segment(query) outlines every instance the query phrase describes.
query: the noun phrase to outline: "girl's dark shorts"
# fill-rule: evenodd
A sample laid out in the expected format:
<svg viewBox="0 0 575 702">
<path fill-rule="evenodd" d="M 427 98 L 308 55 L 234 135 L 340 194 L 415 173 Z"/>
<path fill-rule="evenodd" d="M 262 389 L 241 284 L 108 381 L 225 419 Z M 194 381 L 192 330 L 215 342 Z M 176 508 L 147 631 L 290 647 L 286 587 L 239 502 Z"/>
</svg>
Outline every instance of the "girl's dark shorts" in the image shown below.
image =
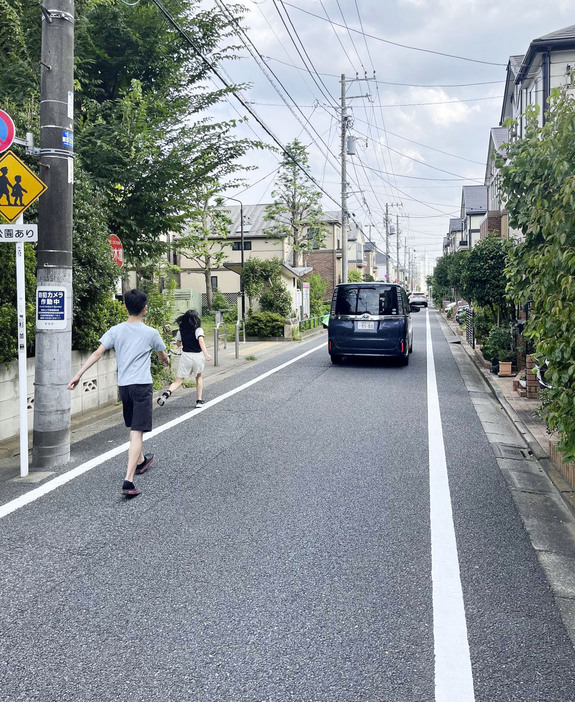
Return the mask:
<svg viewBox="0 0 575 702">
<path fill-rule="evenodd" d="M 152 430 L 153 384 L 134 384 L 126 386 L 119 386 L 119 392 L 123 407 L 123 414 L 125 425 L 133 430 L 148 432 Z"/>
</svg>

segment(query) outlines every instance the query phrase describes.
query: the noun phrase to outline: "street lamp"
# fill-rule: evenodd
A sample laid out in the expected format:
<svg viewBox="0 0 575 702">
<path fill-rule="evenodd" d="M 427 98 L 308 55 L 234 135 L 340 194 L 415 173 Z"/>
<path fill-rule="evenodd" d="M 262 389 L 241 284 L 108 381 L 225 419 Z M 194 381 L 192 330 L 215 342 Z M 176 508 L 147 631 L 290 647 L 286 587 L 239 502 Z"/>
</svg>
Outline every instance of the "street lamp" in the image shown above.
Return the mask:
<svg viewBox="0 0 575 702">
<path fill-rule="evenodd" d="M 226 197 L 226 199 L 238 202 L 240 206 L 240 236 L 241 258 L 240 288 L 242 321 L 245 319 L 245 297 L 242 278 L 244 263 L 244 227 L 243 204 L 241 200 L 231 197 Z"/>
</svg>

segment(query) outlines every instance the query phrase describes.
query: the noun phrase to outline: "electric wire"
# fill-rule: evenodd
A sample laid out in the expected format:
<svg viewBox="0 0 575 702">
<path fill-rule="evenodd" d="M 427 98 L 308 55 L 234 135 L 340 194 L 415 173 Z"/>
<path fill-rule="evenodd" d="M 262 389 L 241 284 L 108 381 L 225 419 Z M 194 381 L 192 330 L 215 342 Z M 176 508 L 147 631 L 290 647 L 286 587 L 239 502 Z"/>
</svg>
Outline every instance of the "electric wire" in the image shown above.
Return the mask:
<svg viewBox="0 0 575 702">
<path fill-rule="evenodd" d="M 349 30 L 359 34 L 363 34 L 368 38 L 384 43 L 406 49 L 442 56 L 449 58 L 470 62 L 501 67 L 507 67 L 507 63 L 494 62 L 470 58 L 418 47 L 403 44 L 384 39 L 368 33 L 364 33 L 353 28 Z M 282 4 L 293 8 L 301 12 L 314 17 L 323 21 L 328 21 L 322 17 L 284 0 L 280 0 Z M 344 28 L 346 27 L 333 21 L 334 25 Z"/>
<path fill-rule="evenodd" d="M 178 23 L 171 15 L 160 0 L 150 0 L 158 8 L 168 21 L 192 48 L 205 66 L 210 70 L 242 105 L 254 118 L 257 122 L 272 139 L 281 150 L 306 176 L 312 182 L 331 200 L 337 204 L 339 204 L 313 177 L 292 155 L 242 96 L 221 76 L 221 71 L 214 66 L 202 53 L 189 35 Z"/>
</svg>

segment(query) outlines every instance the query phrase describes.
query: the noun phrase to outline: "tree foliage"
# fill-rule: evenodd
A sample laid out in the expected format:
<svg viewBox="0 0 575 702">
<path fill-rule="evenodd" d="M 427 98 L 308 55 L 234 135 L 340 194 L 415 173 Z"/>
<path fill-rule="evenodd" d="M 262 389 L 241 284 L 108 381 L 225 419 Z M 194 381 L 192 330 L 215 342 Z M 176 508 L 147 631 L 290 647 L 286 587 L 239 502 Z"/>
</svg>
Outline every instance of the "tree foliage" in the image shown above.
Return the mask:
<svg viewBox="0 0 575 702">
<path fill-rule="evenodd" d="M 287 154 L 283 158 L 272 195 L 274 202 L 266 207 L 265 220 L 271 224 L 265 231 L 271 237 L 286 240 L 293 251 L 292 265 L 298 265 L 305 261 L 305 253 L 322 246 L 325 240 L 326 230 L 321 203 L 321 193 L 297 164 L 301 164 L 307 171 L 309 165 L 306 147 L 296 139 L 286 147 Z"/>
<path fill-rule="evenodd" d="M 482 240 L 468 252 L 460 278 L 463 292 L 465 299 L 477 306 L 489 309 L 494 320 L 511 321 L 513 312 L 506 289 L 506 268 L 509 262 L 509 256 L 512 245 L 511 240 L 501 238 L 498 234 L 493 234 Z"/>
<path fill-rule="evenodd" d="M 526 137 L 506 145 L 506 157 L 499 157 L 501 191 L 505 199 L 511 226 L 521 230 L 525 238 L 512 252 L 508 270 L 510 293 L 518 303 L 532 302 L 532 311 L 525 333 L 535 345 L 537 355 L 549 361 L 549 371 L 545 374 L 553 388 L 547 391 L 545 410 L 548 426 L 561 434 L 561 445 L 570 460 L 575 456 L 575 302 L 575 100 L 555 90 L 551 99 L 546 123 L 542 128 L 538 126 L 536 109 L 528 107 Z"/>
</svg>

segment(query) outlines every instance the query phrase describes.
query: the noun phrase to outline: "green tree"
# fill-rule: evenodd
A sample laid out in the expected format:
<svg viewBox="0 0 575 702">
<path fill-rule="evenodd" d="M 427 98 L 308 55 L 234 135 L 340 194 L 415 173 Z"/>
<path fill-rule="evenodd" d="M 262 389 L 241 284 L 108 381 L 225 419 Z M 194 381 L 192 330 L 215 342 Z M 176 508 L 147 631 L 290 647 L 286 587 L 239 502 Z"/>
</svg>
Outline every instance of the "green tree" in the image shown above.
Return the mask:
<svg viewBox="0 0 575 702">
<path fill-rule="evenodd" d="M 321 192 L 309 179 L 298 165 L 308 170 L 309 162 L 306 147 L 296 139 L 285 148 L 287 152 L 282 161 L 272 195 L 274 202 L 266 207 L 265 220 L 272 224 L 265 231 L 271 237 L 286 240 L 293 252 L 292 262 L 295 266 L 305 263 L 305 254 L 324 244 L 326 227 L 321 206 Z"/>
<path fill-rule="evenodd" d="M 363 280 L 363 276 L 360 270 L 358 269 L 351 269 L 348 273 L 348 282 L 362 282 Z"/>
<path fill-rule="evenodd" d="M 329 281 L 320 275 L 313 272 L 309 277 L 310 289 L 310 313 L 312 317 L 322 315 L 324 300 Z"/>
<path fill-rule="evenodd" d="M 552 95 L 545 125 L 539 128 L 536 109 L 528 107 L 525 137 L 507 144 L 505 156 L 498 156 L 501 189 L 510 218 L 510 225 L 523 233 L 524 239 L 512 252 L 508 269 L 510 293 L 518 303 L 532 302 L 532 310 L 526 331 L 536 348 L 536 354 L 550 362 L 547 377 L 553 387 L 545 393 L 544 411 L 549 428 L 560 432 L 561 446 L 569 461 L 575 458 L 575 290 L 575 123 L 575 102 L 568 95 L 555 90 Z"/>
<path fill-rule="evenodd" d="M 479 306 L 490 310 L 494 320 L 511 322 L 513 314 L 513 309 L 506 291 L 506 268 L 509 262 L 509 255 L 512 244 L 511 240 L 501 238 L 498 234 L 492 234 L 481 241 L 468 252 L 461 278 L 464 296 L 469 301 Z"/>
</svg>

